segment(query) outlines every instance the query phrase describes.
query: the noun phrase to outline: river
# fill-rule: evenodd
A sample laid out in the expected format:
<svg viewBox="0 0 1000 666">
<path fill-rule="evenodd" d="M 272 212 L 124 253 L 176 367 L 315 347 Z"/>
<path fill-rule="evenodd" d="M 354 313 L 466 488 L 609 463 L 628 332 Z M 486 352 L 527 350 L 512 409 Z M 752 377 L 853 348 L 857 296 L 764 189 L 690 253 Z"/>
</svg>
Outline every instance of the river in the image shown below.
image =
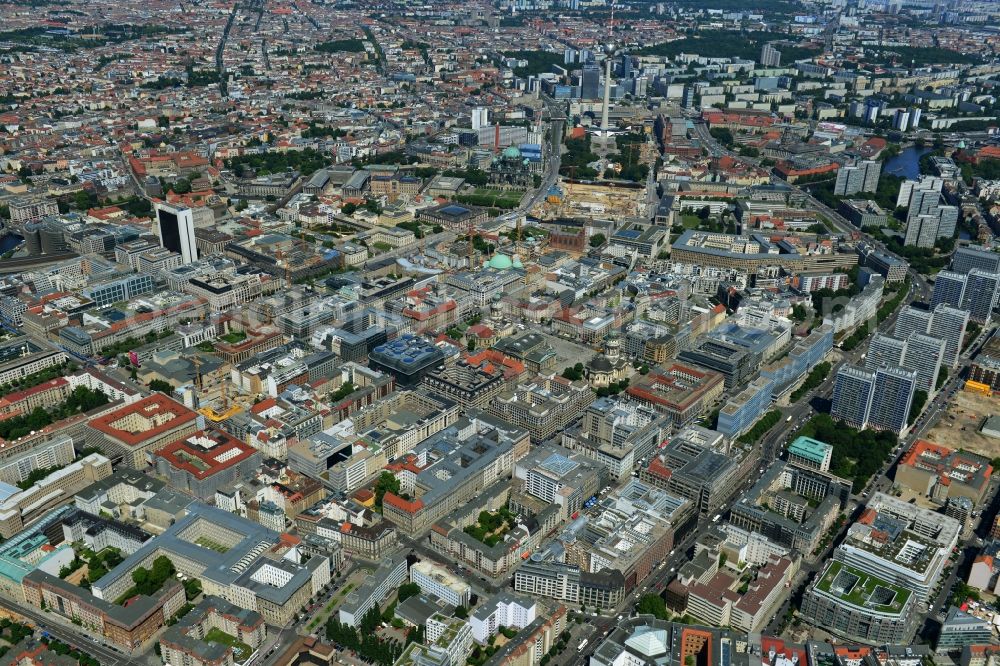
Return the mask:
<svg viewBox="0 0 1000 666">
<path fill-rule="evenodd" d="M 890 174 L 912 180 L 916 180 L 920 174 L 919 160 L 921 156 L 932 151 L 931 147 L 918 147 L 914 144 L 901 151 L 897 156 L 888 160 L 884 167 L 884 172 Z"/>
<path fill-rule="evenodd" d="M 23 242 L 23 238 L 18 235 L 9 233 L 0 237 L 0 254 L 5 253 L 19 246 Z"/>
<path fill-rule="evenodd" d="M 884 167 L 884 173 L 890 174 L 912 180 L 918 179 L 920 175 L 919 161 L 922 156 L 932 151 L 930 147 L 919 147 L 915 145 L 911 145 L 892 158 L 887 161 Z M 965 229 L 959 228 L 958 238 L 962 240 L 969 240 L 971 237 Z"/>
</svg>

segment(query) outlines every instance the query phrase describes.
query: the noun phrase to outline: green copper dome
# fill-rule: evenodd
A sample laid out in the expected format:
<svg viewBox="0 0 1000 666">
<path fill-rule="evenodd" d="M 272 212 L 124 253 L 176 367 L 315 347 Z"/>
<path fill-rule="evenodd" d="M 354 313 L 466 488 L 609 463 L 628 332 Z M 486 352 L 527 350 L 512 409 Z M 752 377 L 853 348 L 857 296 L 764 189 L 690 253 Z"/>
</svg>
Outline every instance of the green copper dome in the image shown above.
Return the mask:
<svg viewBox="0 0 1000 666">
<path fill-rule="evenodd" d="M 512 267 L 513 263 L 510 257 L 499 252 L 498 254 L 494 255 L 488 263 L 490 267 L 497 269 L 508 269 Z"/>
</svg>

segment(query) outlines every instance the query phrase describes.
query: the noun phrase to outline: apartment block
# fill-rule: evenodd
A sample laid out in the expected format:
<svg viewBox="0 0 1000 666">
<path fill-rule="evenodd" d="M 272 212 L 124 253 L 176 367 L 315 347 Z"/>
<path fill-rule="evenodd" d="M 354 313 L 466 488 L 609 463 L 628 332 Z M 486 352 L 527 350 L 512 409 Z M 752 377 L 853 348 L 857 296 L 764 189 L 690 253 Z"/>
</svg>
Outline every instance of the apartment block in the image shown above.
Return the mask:
<svg viewBox="0 0 1000 666">
<path fill-rule="evenodd" d="M 656 447 L 671 428 L 670 422 L 653 409 L 642 404 L 613 397 L 603 397 L 596 400 L 584 411 L 581 425 L 564 430 L 561 438 L 563 446 L 571 450 L 580 452 L 606 468 L 612 478 L 621 480 L 627 477 L 653 454 Z"/>
<path fill-rule="evenodd" d="M 237 657 L 244 658 L 248 655 L 235 655 L 233 647 L 220 642 L 208 642 L 203 639 L 211 630 L 219 630 L 255 651 L 262 645 L 268 633 L 264 619 L 259 613 L 240 608 L 218 597 L 205 597 L 202 601 L 162 634 L 159 641 L 161 657 L 166 664 L 184 664 L 188 666 L 216 666 L 221 663 L 235 663 Z"/>
<path fill-rule="evenodd" d="M 98 447 L 109 456 L 115 458 L 120 456 L 124 465 L 138 469 L 151 465 L 151 454 L 165 445 L 194 434 L 198 429 L 198 414 L 160 393 L 156 393 L 134 403 L 121 407 L 91 420 L 87 427 L 87 440 L 89 445 Z"/>
<path fill-rule="evenodd" d="M 953 497 L 969 498 L 975 504 L 979 504 L 983 499 L 991 479 L 993 470 L 989 460 L 974 453 L 953 449 L 923 440 L 917 440 L 898 462 L 894 479 L 895 483 L 942 503 Z"/>
<path fill-rule="evenodd" d="M 356 627 L 367 612 L 379 606 L 388 596 L 406 580 L 408 568 L 406 558 L 397 557 L 384 560 L 372 575 L 365 579 L 363 583 L 349 594 L 338 611 L 338 617 L 341 623 L 351 626 Z"/>
<path fill-rule="evenodd" d="M 420 586 L 422 592 L 429 594 L 455 607 L 468 607 L 471 594 L 471 588 L 469 584 L 452 575 L 445 569 L 429 561 L 421 561 L 412 565 L 409 571 L 410 581 Z"/>
<path fill-rule="evenodd" d="M 387 468 L 401 480 L 400 494 L 386 493 L 383 500 L 384 517 L 405 533 L 415 535 L 429 528 L 438 520 L 479 493 L 498 479 L 510 476 L 515 462 L 528 453 L 529 441 L 528 432 L 484 415 L 471 418 L 463 418 L 419 444 L 413 450 Z"/>
<path fill-rule="evenodd" d="M 470 622 L 474 640 L 482 644 L 488 642 L 489 638 L 496 633 L 499 627 L 505 627 L 522 630 L 536 620 L 539 605 L 533 600 L 507 592 L 503 592 L 489 598 L 478 607 L 470 617 Z"/>
</svg>

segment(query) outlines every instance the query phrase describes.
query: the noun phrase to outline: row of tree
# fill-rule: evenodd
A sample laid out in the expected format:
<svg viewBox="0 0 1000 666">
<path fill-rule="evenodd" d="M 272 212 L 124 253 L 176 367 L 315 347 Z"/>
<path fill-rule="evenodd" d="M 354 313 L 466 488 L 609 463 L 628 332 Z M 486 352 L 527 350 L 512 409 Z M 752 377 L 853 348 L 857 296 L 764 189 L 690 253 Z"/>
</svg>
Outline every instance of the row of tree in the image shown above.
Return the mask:
<svg viewBox="0 0 1000 666">
<path fill-rule="evenodd" d="M 122 595 L 123 600 L 136 595 L 152 596 L 162 588 L 165 582 L 175 574 L 176 570 L 171 560 L 165 556 L 159 556 L 153 561 L 152 568 L 137 567 L 132 573 L 132 578 L 134 586 Z"/>
<path fill-rule="evenodd" d="M 59 420 L 103 406 L 109 402 L 108 396 L 102 390 L 93 390 L 85 386 L 79 386 L 73 390 L 62 404 L 50 409 L 40 406 L 26 414 L 11 417 L 0 422 L 0 437 L 7 440 L 16 439 L 42 429 Z"/>
<path fill-rule="evenodd" d="M 872 475 L 881 469 L 888 454 L 897 443 L 896 434 L 889 432 L 877 432 L 870 430 L 859 431 L 833 419 L 830 414 L 816 414 L 797 434 L 813 438 L 827 443 L 833 446 L 833 450 L 830 468 L 831 473 L 844 478 L 852 479 L 854 492 L 858 492 L 865 486 Z"/>
<path fill-rule="evenodd" d="M 60 656 L 67 656 L 73 659 L 76 659 L 79 666 L 100 666 L 100 662 L 95 658 L 61 641 L 52 638 L 46 639 L 42 638 L 42 642 L 47 644 L 49 650 Z"/>
<path fill-rule="evenodd" d="M 380 639 L 375 633 L 382 621 L 380 610 L 376 607 L 369 610 L 361 619 L 357 628 L 340 622 L 336 616 L 331 617 L 327 624 L 326 632 L 327 638 L 336 644 L 356 652 L 364 659 L 379 666 L 391 666 L 403 652 L 405 645 L 397 641 Z M 410 632 L 407 637 L 407 643 L 412 642 L 414 632 Z"/>
<path fill-rule="evenodd" d="M 283 172 L 289 169 L 299 170 L 303 175 L 308 175 L 327 165 L 329 157 L 312 148 L 307 148 L 300 151 L 288 151 L 284 152 L 270 151 L 254 154 L 242 155 L 225 160 L 225 166 L 239 175 L 263 175 Z"/>
</svg>

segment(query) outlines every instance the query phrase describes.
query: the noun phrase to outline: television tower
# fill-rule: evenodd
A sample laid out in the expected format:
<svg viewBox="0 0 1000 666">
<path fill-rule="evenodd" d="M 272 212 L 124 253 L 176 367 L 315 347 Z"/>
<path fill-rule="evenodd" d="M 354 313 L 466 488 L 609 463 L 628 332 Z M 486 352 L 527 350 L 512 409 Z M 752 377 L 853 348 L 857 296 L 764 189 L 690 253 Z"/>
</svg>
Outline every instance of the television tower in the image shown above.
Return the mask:
<svg viewBox="0 0 1000 666">
<path fill-rule="evenodd" d="M 611 6 L 610 29 L 610 36 L 609 41 L 604 48 L 606 58 L 605 69 L 605 82 L 603 95 L 602 118 L 600 130 L 603 136 L 610 136 L 610 131 L 609 118 L 610 96 L 611 72 L 612 61 L 617 51 L 614 41 L 614 20 L 615 4 L 613 1 Z"/>
</svg>

